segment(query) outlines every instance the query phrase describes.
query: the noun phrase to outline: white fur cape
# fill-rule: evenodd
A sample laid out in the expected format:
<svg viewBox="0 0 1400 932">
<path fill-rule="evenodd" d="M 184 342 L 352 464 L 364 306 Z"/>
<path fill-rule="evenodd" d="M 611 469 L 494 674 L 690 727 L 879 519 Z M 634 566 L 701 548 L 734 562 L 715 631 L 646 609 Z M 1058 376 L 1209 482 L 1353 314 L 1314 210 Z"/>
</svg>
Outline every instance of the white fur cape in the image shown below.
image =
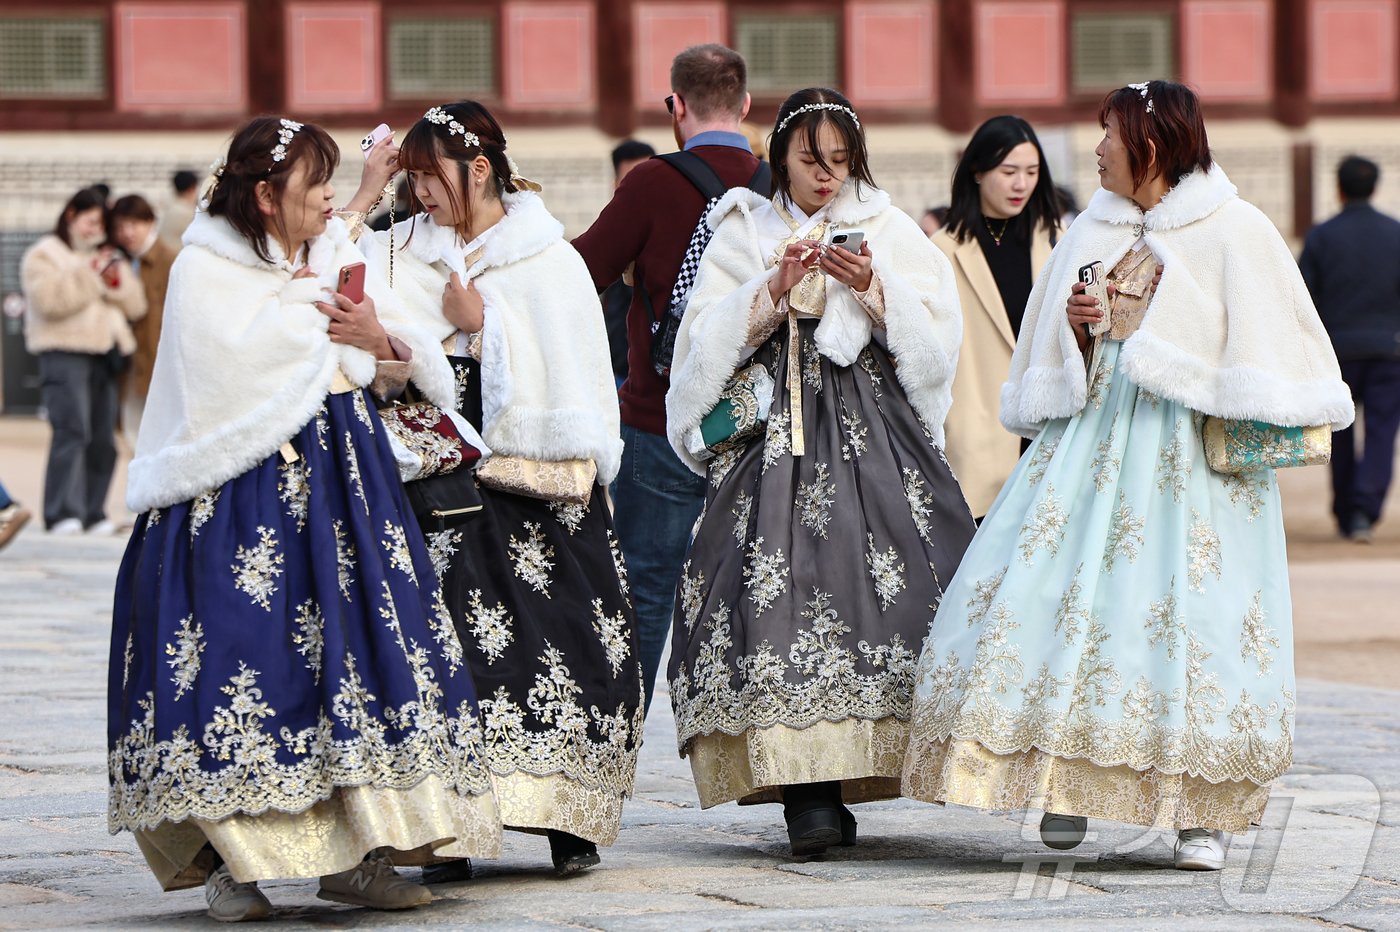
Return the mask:
<svg viewBox="0 0 1400 932">
<path fill-rule="evenodd" d="M 127 506 L 137 513 L 188 500 L 249 470 L 298 433 L 322 405 L 338 368 L 354 385 L 368 385 L 375 377 L 376 359 L 363 350 L 329 341 L 329 319 L 314 306 L 333 289 L 339 268 L 362 260 L 340 219 L 331 219 L 325 233 L 309 243 L 308 265 L 319 277 L 293 280 L 294 269 L 275 242 L 268 243 L 273 262 L 261 261 L 251 246 L 225 219 L 200 212 L 183 236 L 184 245 L 171 270 L 158 352 L 128 480 Z M 412 351 L 411 378 L 429 400 L 450 409 L 454 401 L 453 373 L 430 335 L 404 321 L 381 278 L 368 274 L 365 286 L 387 331 L 403 341 Z"/>
<path fill-rule="evenodd" d="M 442 341 L 457 331 L 442 315 L 443 288 L 453 271 L 465 282 L 473 280 L 485 306 L 482 350 L 483 438 L 494 452 L 547 460 L 593 458 L 601 483 L 610 483 L 621 463 L 620 417 L 600 302 L 584 261 L 563 238 L 564 229 L 536 194 L 525 192 L 503 196 L 507 215 L 492 229 L 482 258 L 467 273 L 463 243 L 453 229 L 437 226 L 427 214 L 396 224 L 393 291 L 412 321 Z M 361 237 L 359 245 L 373 268 L 387 276 L 390 235 L 385 231 Z"/>
<path fill-rule="evenodd" d="M 1165 270 L 1140 329 L 1125 342 L 1120 359 L 1125 374 L 1139 387 L 1211 416 L 1255 419 L 1284 426 L 1348 425 L 1355 412 L 1331 345 L 1290 251 L 1271 222 L 1256 208 L 1238 197 L 1235 187 L 1218 166 L 1183 178 L 1156 206 L 1144 214 L 1128 199 L 1100 189 L 1058 244 L 1032 291 L 1001 399 L 1000 421 L 1011 431 L 1033 437 L 1047 420 L 1072 416 L 1083 408 L 1087 394 L 1086 367 L 1066 318 L 1066 303 L 1079 268 L 1098 259 L 1111 269 L 1136 241 L 1135 224 L 1143 223 L 1145 241 Z"/>
<path fill-rule="evenodd" d="M 848 181 L 828 208 L 828 218 L 836 227 L 864 230 L 874 258 L 873 267 L 883 291 L 885 310 L 885 343 L 896 361 L 898 378 L 912 405 L 941 447 L 962 331 L 962 319 L 953 271 L 946 257 L 905 213 L 891 206 L 887 193 Z M 704 255 L 677 340 L 667 404 L 667 432 L 673 448 L 694 472 L 703 475 L 706 467 L 687 453 L 684 438 L 714 407 L 724 386 L 742 362 L 749 314 L 760 287 L 765 289 L 776 271 L 761 248 L 753 215 L 773 208 L 771 202 L 747 189 L 730 190 L 708 215 L 714 235 Z M 828 278 L 825 312 L 814 333 L 818 351 L 840 366 L 851 366 L 872 337 L 872 322 L 847 286 Z"/>
</svg>

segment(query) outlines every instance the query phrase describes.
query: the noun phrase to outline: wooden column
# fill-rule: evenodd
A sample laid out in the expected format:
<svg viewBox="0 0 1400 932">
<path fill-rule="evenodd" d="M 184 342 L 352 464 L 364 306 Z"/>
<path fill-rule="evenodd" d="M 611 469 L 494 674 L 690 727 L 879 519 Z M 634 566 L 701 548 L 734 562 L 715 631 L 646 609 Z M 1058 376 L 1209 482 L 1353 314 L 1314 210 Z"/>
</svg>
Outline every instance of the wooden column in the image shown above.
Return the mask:
<svg viewBox="0 0 1400 932">
<path fill-rule="evenodd" d="M 1293 144 L 1291 154 L 1291 167 L 1293 179 L 1293 235 L 1301 240 L 1314 224 L 1314 145 L 1307 140 Z"/>
<path fill-rule="evenodd" d="M 285 115 L 287 74 L 286 14 L 285 0 L 246 0 L 248 38 L 248 96 L 250 113 L 257 114 Z"/>
<path fill-rule="evenodd" d="M 940 23 L 938 43 L 938 89 L 939 121 L 945 129 L 955 133 L 969 132 L 975 127 L 977 110 L 975 99 L 975 71 L 974 0 L 940 0 Z"/>
<path fill-rule="evenodd" d="M 1310 95 L 1310 77 L 1312 65 L 1309 46 L 1309 12 L 1310 0 L 1275 0 L 1274 13 L 1274 116 L 1280 123 L 1292 127 L 1301 127 L 1308 123 L 1312 114 Z"/>
<path fill-rule="evenodd" d="M 597 0 L 597 72 L 598 106 L 597 125 L 603 132 L 616 137 L 628 137 L 636 127 L 633 93 L 635 66 L 633 16 L 633 0 Z"/>
</svg>

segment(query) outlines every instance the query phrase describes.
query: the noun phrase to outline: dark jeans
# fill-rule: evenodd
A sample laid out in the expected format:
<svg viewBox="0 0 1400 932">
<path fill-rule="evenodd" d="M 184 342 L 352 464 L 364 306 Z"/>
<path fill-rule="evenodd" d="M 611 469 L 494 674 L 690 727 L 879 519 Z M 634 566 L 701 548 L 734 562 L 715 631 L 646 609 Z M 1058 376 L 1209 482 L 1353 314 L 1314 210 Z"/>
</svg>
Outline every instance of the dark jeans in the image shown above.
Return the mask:
<svg viewBox="0 0 1400 932">
<path fill-rule="evenodd" d="M 0 483 L 0 510 L 7 508 L 14 503 L 4 486 Z"/>
<path fill-rule="evenodd" d="M 45 476 L 43 512 L 46 528 L 68 518 L 78 518 L 86 528 L 105 518 L 105 503 L 116 461 L 115 435 L 118 406 L 118 386 L 105 355 L 51 351 L 40 353 L 41 396 L 53 432 Z"/>
<path fill-rule="evenodd" d="M 671 626 L 675 594 L 694 524 L 704 503 L 705 479 L 694 474 L 675 454 L 666 438 L 624 425 L 621 432 L 625 445 L 621 469 L 612 489 L 615 510 L 614 523 L 625 561 L 639 636 L 644 684 L 648 708 L 654 690 L 659 664 Z"/>
<path fill-rule="evenodd" d="M 1364 446 L 1358 459 L 1353 427 L 1334 433 L 1331 466 L 1333 493 L 1333 511 L 1343 534 L 1351 530 L 1352 517 L 1358 512 L 1373 524 L 1379 521 L 1383 504 L 1392 480 L 1397 432 L 1400 428 L 1400 359 L 1345 360 L 1341 364 L 1342 374 L 1358 407 L 1358 416 L 1364 419 Z"/>
</svg>

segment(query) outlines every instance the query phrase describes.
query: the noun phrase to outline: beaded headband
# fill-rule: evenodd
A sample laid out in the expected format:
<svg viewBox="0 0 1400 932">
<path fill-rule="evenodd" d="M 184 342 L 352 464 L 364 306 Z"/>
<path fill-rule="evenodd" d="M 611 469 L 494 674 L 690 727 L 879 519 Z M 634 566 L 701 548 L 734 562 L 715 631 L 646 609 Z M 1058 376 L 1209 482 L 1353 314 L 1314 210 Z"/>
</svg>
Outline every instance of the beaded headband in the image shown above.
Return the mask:
<svg viewBox="0 0 1400 932">
<path fill-rule="evenodd" d="M 1149 89 L 1150 82 L 1141 82 L 1127 85 L 1127 88 L 1138 91 L 1140 95 L 1146 102 L 1146 112 L 1150 114 L 1154 112 L 1154 105 L 1149 93 Z"/>
<path fill-rule="evenodd" d="M 274 163 L 284 161 L 287 157 L 287 146 L 291 144 L 297 132 L 303 129 L 304 124 L 283 118 L 279 121 L 281 127 L 278 131 L 279 142 L 272 150 L 271 154 Z"/>
<path fill-rule="evenodd" d="M 434 106 L 424 114 L 424 118 L 433 124 L 446 126 L 450 136 L 459 135 L 463 136 L 463 143 L 465 148 L 480 147 L 480 141 L 477 135 L 469 131 L 459 122 L 452 118 L 450 114 L 441 107 Z"/>
<path fill-rule="evenodd" d="M 840 104 L 832 103 L 810 103 L 797 108 L 787 115 L 777 126 L 774 132 L 775 136 L 781 133 L 794 118 L 803 113 L 824 110 L 845 112 L 850 117 L 858 129 L 862 128 L 860 122 L 855 112 L 850 108 Z"/>
</svg>

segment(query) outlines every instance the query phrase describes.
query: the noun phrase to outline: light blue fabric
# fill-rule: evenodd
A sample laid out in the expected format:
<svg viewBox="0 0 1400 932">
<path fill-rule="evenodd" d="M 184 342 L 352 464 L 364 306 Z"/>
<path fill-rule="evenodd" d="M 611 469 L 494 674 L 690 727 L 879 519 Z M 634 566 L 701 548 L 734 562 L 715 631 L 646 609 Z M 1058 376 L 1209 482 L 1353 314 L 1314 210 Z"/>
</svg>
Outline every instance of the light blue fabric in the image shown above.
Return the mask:
<svg viewBox="0 0 1400 932">
<path fill-rule="evenodd" d="M 1210 471 L 1205 461 L 1198 414 L 1138 388 L 1116 367 L 1121 343 L 1107 342 L 1094 372 L 1085 409 L 1073 418 L 1050 422 L 1029 448 L 994 504 L 945 593 L 921 657 L 915 700 L 913 753 L 931 755 L 949 738 L 969 739 L 1000 755 L 1039 749 L 1057 758 L 1226 782 L 1265 784 L 1285 771 L 1291 759 L 1294 684 L 1290 595 L 1280 497 L 1272 470 L 1232 478 Z M 1194 811 L 1192 800 L 1158 797 L 1143 820 L 1161 823 Z M 1010 810 L 1037 805 L 1033 798 L 1012 798 L 991 786 L 982 797 L 1002 799 Z"/>
<path fill-rule="evenodd" d="M 688 140 L 683 148 L 688 151 L 698 146 L 722 146 L 736 148 L 751 152 L 752 149 L 746 137 L 739 133 L 716 130 L 700 132 Z"/>
</svg>

